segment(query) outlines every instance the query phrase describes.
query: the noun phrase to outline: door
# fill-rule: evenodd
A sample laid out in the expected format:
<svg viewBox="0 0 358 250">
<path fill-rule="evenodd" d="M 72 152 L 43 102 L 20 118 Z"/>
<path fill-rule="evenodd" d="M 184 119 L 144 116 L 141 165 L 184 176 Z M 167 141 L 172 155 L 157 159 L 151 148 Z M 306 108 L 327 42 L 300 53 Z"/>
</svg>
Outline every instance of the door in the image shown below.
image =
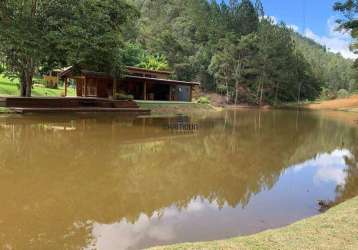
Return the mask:
<svg viewBox="0 0 358 250">
<path fill-rule="evenodd" d="M 189 102 L 190 100 L 190 86 L 178 85 L 177 88 L 177 100 L 180 101 Z"/>
</svg>

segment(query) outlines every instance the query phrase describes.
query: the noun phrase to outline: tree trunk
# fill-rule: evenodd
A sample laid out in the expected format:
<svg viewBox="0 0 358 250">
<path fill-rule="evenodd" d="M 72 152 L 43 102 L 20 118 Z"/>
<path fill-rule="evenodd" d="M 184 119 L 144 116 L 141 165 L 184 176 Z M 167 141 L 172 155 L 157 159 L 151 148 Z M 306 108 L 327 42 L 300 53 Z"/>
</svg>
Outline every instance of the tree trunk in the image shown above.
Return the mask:
<svg viewBox="0 0 358 250">
<path fill-rule="evenodd" d="M 28 75 L 26 85 L 26 97 L 31 97 L 32 89 L 32 81 L 33 77 L 32 75 Z"/>
<path fill-rule="evenodd" d="M 228 105 L 229 103 L 229 85 L 227 80 L 226 83 L 226 97 L 227 101 L 226 99 Z"/>
<path fill-rule="evenodd" d="M 264 85 L 264 80 L 265 79 L 261 78 L 260 89 L 260 95 L 259 106 L 262 106 L 263 97 Z"/>
<path fill-rule="evenodd" d="M 302 84 L 300 83 L 299 82 L 298 95 L 297 100 L 299 106 L 301 102 L 301 92 Z"/>
<path fill-rule="evenodd" d="M 26 97 L 31 97 L 32 83 L 33 75 L 32 70 L 26 70 L 25 75 L 25 80 L 24 78 L 25 82 L 24 81 L 25 85 L 25 95 L 22 95 Z"/>
<path fill-rule="evenodd" d="M 25 73 L 23 72 L 21 72 L 19 79 L 20 77 L 20 95 L 21 97 L 25 97 L 26 95 L 26 80 Z"/>
<path fill-rule="evenodd" d="M 262 82 L 261 86 L 260 95 L 260 106 L 262 106 L 263 96 L 263 88 L 264 86 Z"/>
<path fill-rule="evenodd" d="M 276 84 L 275 97 L 275 105 L 277 105 L 278 97 L 279 83 Z"/>
<path fill-rule="evenodd" d="M 236 82 L 235 87 L 235 107 L 237 105 L 238 99 L 238 82 Z"/>
</svg>

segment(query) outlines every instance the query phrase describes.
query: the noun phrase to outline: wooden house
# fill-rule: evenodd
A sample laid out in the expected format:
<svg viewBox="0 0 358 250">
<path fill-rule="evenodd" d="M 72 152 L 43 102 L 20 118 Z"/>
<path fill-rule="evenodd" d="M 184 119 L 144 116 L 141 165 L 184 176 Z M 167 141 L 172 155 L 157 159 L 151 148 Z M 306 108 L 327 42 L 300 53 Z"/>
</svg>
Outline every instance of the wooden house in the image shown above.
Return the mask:
<svg viewBox="0 0 358 250">
<path fill-rule="evenodd" d="M 200 83 L 174 80 L 170 79 L 172 72 L 151 70 L 134 67 L 127 67 L 126 75 L 120 80 L 115 80 L 109 75 L 104 73 L 85 70 L 81 70 L 79 74 L 74 74 L 72 68 L 70 68 L 60 73 L 60 77 L 65 80 L 65 94 L 67 94 L 67 87 L 68 79 L 73 79 L 76 83 L 76 92 L 78 97 L 112 98 L 119 93 L 130 95 L 136 100 L 170 101 L 177 101 L 190 102 L 193 98 L 193 92 L 196 92 L 196 88 L 199 88 Z"/>
</svg>

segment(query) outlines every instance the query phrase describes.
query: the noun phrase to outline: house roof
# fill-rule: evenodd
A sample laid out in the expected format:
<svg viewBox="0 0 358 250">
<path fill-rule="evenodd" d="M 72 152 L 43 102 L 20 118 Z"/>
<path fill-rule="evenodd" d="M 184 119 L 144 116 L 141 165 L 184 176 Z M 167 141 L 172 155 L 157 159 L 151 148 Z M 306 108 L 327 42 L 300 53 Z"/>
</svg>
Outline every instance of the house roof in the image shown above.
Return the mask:
<svg viewBox="0 0 358 250">
<path fill-rule="evenodd" d="M 173 72 L 167 71 L 157 70 L 153 70 L 136 67 L 130 66 L 126 66 L 126 67 L 129 72 L 132 71 L 137 71 L 145 73 L 160 74 L 164 74 L 169 76 L 169 75 L 173 74 Z M 74 75 L 73 74 L 73 67 L 71 66 L 62 69 L 60 74 L 58 75 L 62 78 L 66 77 Z M 87 70 L 81 70 L 81 73 L 85 75 L 91 75 L 95 76 L 96 75 L 101 76 L 105 76 L 106 74 L 107 73 L 91 71 Z"/>
<path fill-rule="evenodd" d="M 191 82 L 175 80 L 157 78 L 129 75 L 125 75 L 125 78 L 128 79 L 146 80 L 151 81 L 160 82 L 164 84 L 176 84 L 193 86 L 194 85 L 200 85 L 200 83 L 196 82 Z M 111 78 L 112 80 L 112 77 L 106 73 L 102 72 L 98 72 L 86 70 L 81 70 L 81 75 L 94 77 L 99 78 Z M 72 67 L 68 67 L 63 72 L 59 73 L 59 78 L 73 77 L 73 69 Z M 151 72 L 145 69 L 142 69 L 144 71 L 149 72 Z M 169 73 L 171 74 L 172 73 L 166 71 L 162 71 L 163 72 Z M 153 71 L 154 72 L 160 73 L 161 71 Z"/>
<path fill-rule="evenodd" d="M 200 83 L 198 82 L 191 82 L 175 80 L 165 79 L 156 78 L 146 77 L 134 76 L 130 75 L 126 75 L 125 79 L 134 79 L 143 80 L 159 82 L 165 84 L 174 84 L 187 85 L 191 86 L 196 85 L 200 85 Z"/>
</svg>

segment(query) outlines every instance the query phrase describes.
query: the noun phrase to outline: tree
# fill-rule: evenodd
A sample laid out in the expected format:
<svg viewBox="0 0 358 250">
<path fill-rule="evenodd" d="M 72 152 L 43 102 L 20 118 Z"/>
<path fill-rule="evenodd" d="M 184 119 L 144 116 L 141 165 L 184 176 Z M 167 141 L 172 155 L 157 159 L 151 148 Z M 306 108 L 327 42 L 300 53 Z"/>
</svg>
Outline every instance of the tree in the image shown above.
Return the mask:
<svg viewBox="0 0 358 250">
<path fill-rule="evenodd" d="M 296 101 L 298 96 L 310 99 L 316 97 L 322 82 L 331 89 L 352 87 L 353 75 L 351 68 L 352 62 L 338 55 L 329 52 L 323 47 L 311 40 L 302 37 L 282 24 L 275 24 L 266 18 L 261 1 L 239 0 L 216 1 L 198 0 L 194 1 L 190 0 L 134 0 L 141 13 L 140 19 L 133 26 L 136 30 L 137 37 L 129 38 L 131 43 L 136 43 L 149 55 L 162 55 L 167 59 L 168 65 L 175 73 L 174 77 L 181 80 L 200 81 L 203 89 L 209 91 L 225 92 L 228 101 L 245 102 L 258 104 Z"/>
<path fill-rule="evenodd" d="M 235 82 L 235 104 L 239 103 L 238 102 L 239 94 L 242 99 L 250 103 L 252 102 L 253 96 L 252 88 L 255 84 L 255 80 L 258 74 L 259 54 L 259 49 L 258 44 L 259 40 L 257 34 L 253 33 L 248 35 L 241 37 L 236 47 L 235 53 L 233 55 L 236 61 L 235 66 L 234 78 Z M 240 89 L 242 93 L 239 93 L 239 88 Z"/>
<path fill-rule="evenodd" d="M 257 31 L 259 22 L 258 14 L 255 9 L 255 8 L 250 0 L 242 0 L 238 8 L 238 21 L 241 35 L 247 35 Z"/>
<path fill-rule="evenodd" d="M 46 35 L 46 25 L 47 21 L 44 12 L 48 7 L 48 3 L 41 1 L 0 1 L 0 48 L 3 59 L 6 66 L 5 69 L 7 74 L 18 77 L 20 80 L 20 92 L 21 96 L 30 96 L 31 92 L 32 78 L 37 67 L 45 56 L 45 52 L 42 47 L 46 46 L 46 41 L 44 38 Z"/>
<path fill-rule="evenodd" d="M 120 76 L 122 62 L 121 53 L 123 46 L 121 35 L 121 25 L 127 22 L 135 13 L 132 7 L 122 0 L 92 0 L 74 1 L 60 0 L 56 1 L 34 0 L 30 1 L 12 0 L 0 1 L 0 49 L 5 61 L 6 74 L 18 77 L 20 81 L 20 96 L 31 96 L 32 80 L 36 70 L 43 64 L 52 66 L 61 64 L 74 65 L 76 69 L 83 67 L 94 70 L 107 72 L 116 77 Z"/>
<path fill-rule="evenodd" d="M 228 104 L 230 100 L 230 89 L 231 85 L 234 80 L 234 75 L 236 68 L 236 61 L 233 55 L 235 54 L 235 45 L 232 41 L 233 37 L 226 37 L 228 38 L 221 39 L 219 43 L 217 51 L 212 58 L 211 63 L 209 67 L 209 71 L 213 74 L 215 78 L 218 82 L 218 84 L 221 84 L 225 86 L 226 96 L 226 100 Z"/>
<path fill-rule="evenodd" d="M 264 8 L 262 4 L 261 0 L 256 0 L 255 3 L 255 7 L 258 17 L 262 19 L 265 15 Z"/>
<path fill-rule="evenodd" d="M 162 55 L 156 54 L 158 55 L 153 55 L 147 54 L 140 60 L 142 61 L 138 64 L 136 66 L 147 69 L 156 70 L 168 70 L 169 66 L 168 65 L 167 59 Z"/>
<path fill-rule="evenodd" d="M 124 50 L 126 45 L 123 39 L 122 30 L 123 26 L 131 20 L 137 17 L 138 13 L 135 8 L 123 0 L 84 0 L 75 2 L 64 0 L 59 0 L 52 4 L 48 14 L 50 18 L 48 35 L 50 43 L 50 47 L 54 48 L 50 54 L 60 58 L 68 65 L 72 65 L 76 71 L 83 68 L 99 72 L 105 72 L 115 78 L 120 78 L 123 70 Z"/>
<path fill-rule="evenodd" d="M 346 1 L 341 2 L 343 1 L 336 2 L 334 6 L 334 10 L 343 14 L 343 18 L 338 20 L 337 21 L 340 26 L 339 27 L 340 29 L 345 31 L 349 31 L 353 39 L 351 49 L 356 53 L 358 53 L 358 21 L 357 17 L 358 9 L 358 0 L 344 0 Z M 357 71 L 354 75 L 355 79 L 358 80 L 357 74 L 358 75 L 356 66 L 358 62 L 358 59 L 357 59 L 353 68 Z"/>
<path fill-rule="evenodd" d="M 346 30 L 350 31 L 352 36 L 354 40 L 352 48 L 354 49 L 358 49 L 358 21 L 356 17 L 356 16 L 358 12 L 358 0 L 344 0 L 346 1 L 341 2 L 343 1 L 336 2 L 334 6 L 334 10 L 343 14 L 343 19 L 340 19 L 336 21 L 340 24 L 340 29 Z"/>
</svg>

